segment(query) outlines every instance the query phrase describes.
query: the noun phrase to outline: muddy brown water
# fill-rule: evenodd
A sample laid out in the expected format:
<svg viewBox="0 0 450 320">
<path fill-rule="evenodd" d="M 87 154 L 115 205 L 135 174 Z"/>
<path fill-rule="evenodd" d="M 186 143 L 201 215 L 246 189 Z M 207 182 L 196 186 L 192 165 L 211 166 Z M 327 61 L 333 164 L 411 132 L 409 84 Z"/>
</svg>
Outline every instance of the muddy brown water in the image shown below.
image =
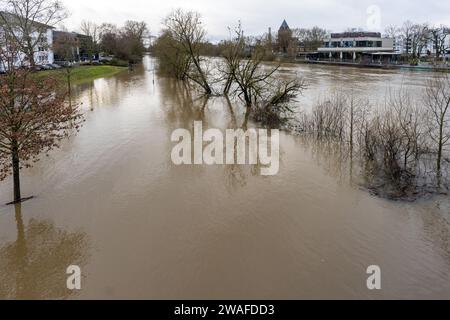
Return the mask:
<svg viewBox="0 0 450 320">
<path fill-rule="evenodd" d="M 390 201 L 374 197 L 334 171 L 332 157 L 306 145 L 301 138 L 285 133 L 281 133 L 281 166 L 278 176 L 262 177 L 253 168 L 244 166 L 173 166 L 170 157 L 172 146 L 170 135 L 175 128 L 190 128 L 195 120 L 202 120 L 205 127 L 230 128 L 243 117 L 233 101 L 229 106 L 223 98 L 212 98 L 206 105 L 182 85 L 154 74 L 154 60 L 146 58 L 144 68 L 107 79 L 100 79 L 77 88 L 78 99 L 86 112 L 86 122 L 81 132 L 36 165 L 22 173 L 23 194 L 37 197 L 19 207 L 0 205 L 0 298 L 225 299 L 263 299 L 344 298 L 355 299 L 450 298 L 450 200 L 446 197 L 436 197 L 411 203 Z M 389 88 L 403 87 L 416 93 L 431 74 L 423 73 L 298 65 L 284 65 L 282 72 L 289 76 L 304 75 L 311 85 L 298 102 L 306 109 L 321 95 L 331 89 L 367 91 L 374 99 L 383 98 Z M 82 268 L 82 290 L 74 292 L 66 289 L 66 268 L 74 263 Z M 366 268 L 371 265 L 380 265 L 382 272 L 382 291 L 368 291 Z M 12 197 L 12 183 L 9 179 L 0 183 L 0 202 L 6 204 Z"/>
</svg>

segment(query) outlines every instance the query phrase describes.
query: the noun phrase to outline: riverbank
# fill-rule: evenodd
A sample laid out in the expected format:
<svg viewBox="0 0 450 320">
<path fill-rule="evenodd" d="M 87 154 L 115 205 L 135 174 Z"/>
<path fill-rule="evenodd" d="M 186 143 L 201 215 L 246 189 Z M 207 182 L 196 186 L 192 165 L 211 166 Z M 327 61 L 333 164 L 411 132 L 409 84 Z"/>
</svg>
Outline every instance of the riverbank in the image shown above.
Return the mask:
<svg viewBox="0 0 450 320">
<path fill-rule="evenodd" d="M 117 74 L 129 70 L 125 67 L 111 66 L 105 65 L 100 66 L 82 66 L 74 68 L 71 73 L 71 80 L 73 84 L 79 84 L 93 81 L 93 80 L 101 78 L 106 78 L 111 77 Z M 37 74 L 38 78 L 55 77 L 62 81 L 66 81 L 67 74 L 66 69 L 61 69 L 57 70 L 52 70 L 42 71 Z"/>
<path fill-rule="evenodd" d="M 359 68 L 379 69 L 396 70 L 426 71 L 429 72 L 437 71 L 440 72 L 450 72 L 450 68 L 441 67 L 421 66 L 400 65 L 390 64 L 370 64 L 358 63 L 339 61 L 325 61 L 305 60 L 301 60 L 291 59 L 287 60 L 283 59 L 282 62 L 304 64 L 309 64 L 329 66 L 339 66 Z"/>
</svg>

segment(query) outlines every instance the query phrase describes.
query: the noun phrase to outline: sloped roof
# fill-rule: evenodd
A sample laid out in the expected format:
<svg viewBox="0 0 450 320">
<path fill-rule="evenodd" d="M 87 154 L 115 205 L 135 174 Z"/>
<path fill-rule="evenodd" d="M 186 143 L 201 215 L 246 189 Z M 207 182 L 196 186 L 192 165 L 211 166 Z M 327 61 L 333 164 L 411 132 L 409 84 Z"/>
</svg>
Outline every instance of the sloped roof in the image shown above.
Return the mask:
<svg viewBox="0 0 450 320">
<path fill-rule="evenodd" d="M 12 13 L 7 12 L 3 11 L 0 11 L 0 26 L 3 22 L 4 24 L 4 18 L 8 23 L 11 22 L 15 22 L 13 21 L 19 22 L 22 18 Z M 40 28 L 55 29 L 54 27 L 38 22 L 34 21 L 33 23 L 36 27 Z"/>
<path fill-rule="evenodd" d="M 286 21 L 287 20 L 283 20 L 283 22 L 280 28 L 281 30 L 285 30 L 290 29 Z"/>
</svg>

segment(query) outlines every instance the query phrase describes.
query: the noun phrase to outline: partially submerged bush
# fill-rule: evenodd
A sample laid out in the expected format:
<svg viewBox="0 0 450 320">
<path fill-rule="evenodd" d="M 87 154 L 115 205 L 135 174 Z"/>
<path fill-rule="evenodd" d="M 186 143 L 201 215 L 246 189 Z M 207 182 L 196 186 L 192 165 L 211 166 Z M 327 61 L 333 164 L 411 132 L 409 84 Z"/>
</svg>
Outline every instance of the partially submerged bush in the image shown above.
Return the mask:
<svg viewBox="0 0 450 320">
<path fill-rule="evenodd" d="M 354 95 L 344 95 L 340 93 L 332 93 L 328 98 L 318 102 L 314 107 L 310 115 L 303 117 L 300 125 L 301 131 L 311 133 L 318 140 L 330 140 L 342 146 L 342 151 L 350 154 L 352 160 L 355 153 L 359 156 L 362 174 L 367 177 L 364 184 L 375 193 L 391 198 L 412 198 L 425 190 L 430 191 L 433 187 L 435 191 L 440 192 L 449 186 L 448 177 L 442 178 L 442 172 L 448 171 L 450 162 L 444 160 L 440 162 L 447 170 L 432 166 L 440 156 L 432 150 L 436 142 L 431 138 L 426 109 L 418 105 L 405 92 L 398 92 L 389 96 L 382 107 L 370 107 L 367 100 L 355 98 Z M 448 159 L 449 155 L 447 152 L 443 159 Z"/>
</svg>

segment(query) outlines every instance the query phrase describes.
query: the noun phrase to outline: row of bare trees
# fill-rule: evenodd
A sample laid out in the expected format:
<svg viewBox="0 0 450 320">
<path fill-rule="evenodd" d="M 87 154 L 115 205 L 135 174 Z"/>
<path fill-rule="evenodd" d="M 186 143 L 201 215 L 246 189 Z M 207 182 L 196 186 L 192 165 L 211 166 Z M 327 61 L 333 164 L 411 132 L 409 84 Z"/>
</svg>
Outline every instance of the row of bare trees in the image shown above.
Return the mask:
<svg viewBox="0 0 450 320">
<path fill-rule="evenodd" d="M 416 23 L 409 21 L 404 22 L 402 26 L 391 25 L 386 28 L 385 32 L 387 36 L 397 39 L 401 39 L 406 50 L 406 54 L 410 56 L 413 59 L 418 59 L 425 53 L 425 51 L 430 43 L 433 47 L 436 53 L 435 57 L 436 61 L 444 59 L 446 52 L 450 49 L 450 45 L 447 38 L 450 36 L 450 28 L 444 25 L 432 26 L 427 23 Z"/>
<path fill-rule="evenodd" d="M 91 21 L 84 20 L 81 24 L 80 29 L 81 33 L 87 36 L 89 40 L 85 41 L 80 45 L 86 50 L 91 62 L 94 56 L 100 52 L 116 57 L 118 59 L 135 63 L 141 60 L 146 50 L 146 43 L 150 37 L 148 28 L 146 22 L 140 21 L 127 20 L 122 28 L 110 23 L 104 23 L 99 25 Z"/>
<path fill-rule="evenodd" d="M 329 139 L 346 146 L 351 158 L 358 154 L 371 173 L 382 177 L 395 184 L 400 188 L 410 186 L 412 179 L 430 180 L 430 174 L 434 176 L 439 188 L 443 186 L 445 177 L 450 164 L 450 76 L 446 74 L 438 74 L 428 81 L 420 102 L 412 98 L 409 93 L 401 91 L 389 94 L 383 105 L 375 107 L 367 98 L 361 97 L 354 93 L 346 94 L 339 92 L 331 93 L 328 98 L 318 102 L 314 107 L 311 113 L 303 115 L 300 127 L 304 132 L 313 134 L 316 139 Z M 424 172 L 423 168 L 433 162 L 433 170 Z"/>
<path fill-rule="evenodd" d="M 300 44 L 306 52 L 312 52 L 317 50 L 318 48 L 323 46 L 323 43 L 326 37 L 329 32 L 325 29 L 319 27 L 315 26 L 311 28 L 298 28 L 293 30 L 293 37 L 298 40 Z"/>
<path fill-rule="evenodd" d="M 135 63 L 141 60 L 146 50 L 146 43 L 149 40 L 150 34 L 147 24 L 142 21 L 136 21 L 130 20 L 125 22 L 124 26 L 120 28 L 113 24 L 108 23 L 104 23 L 99 26 L 95 26 L 96 33 L 98 38 L 98 49 L 107 54 L 115 56 L 116 58 Z"/>
</svg>

